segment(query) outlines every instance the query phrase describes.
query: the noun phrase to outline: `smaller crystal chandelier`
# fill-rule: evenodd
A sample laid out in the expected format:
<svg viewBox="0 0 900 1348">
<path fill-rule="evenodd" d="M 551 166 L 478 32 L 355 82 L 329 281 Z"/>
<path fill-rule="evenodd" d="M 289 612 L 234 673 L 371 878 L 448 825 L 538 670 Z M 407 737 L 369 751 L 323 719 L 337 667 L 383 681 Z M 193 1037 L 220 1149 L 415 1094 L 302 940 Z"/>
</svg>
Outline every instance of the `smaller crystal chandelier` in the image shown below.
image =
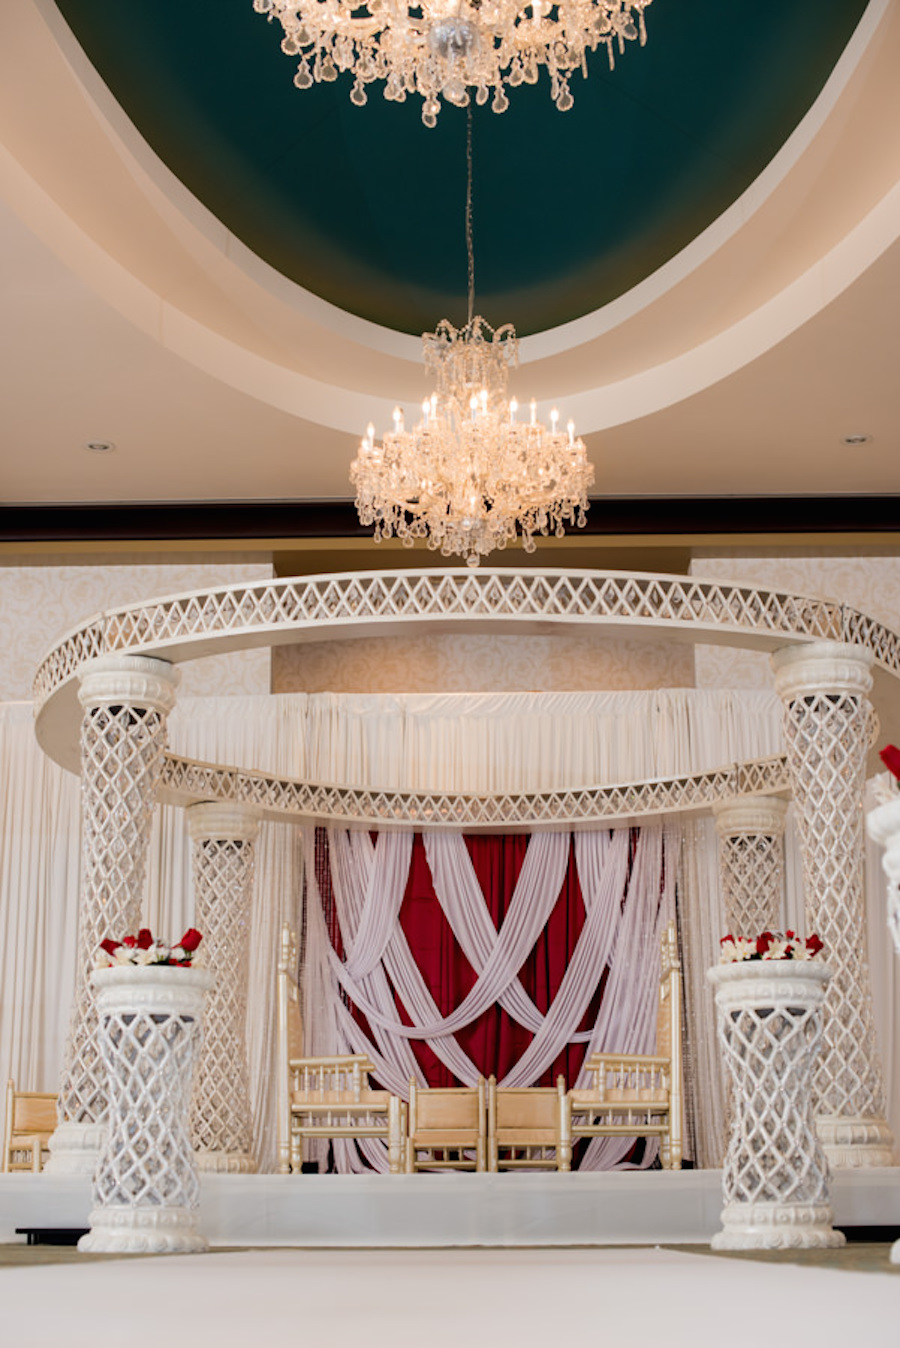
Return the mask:
<svg viewBox="0 0 900 1348">
<path fill-rule="evenodd" d="M 442 98 L 458 106 L 468 106 L 471 88 L 479 105 L 487 103 L 493 89 L 492 110 L 501 114 L 509 105 L 505 87 L 536 83 L 543 65 L 551 80 L 551 96 L 560 112 L 574 105 L 569 80 L 577 70 L 587 77 L 587 54 L 604 45 L 612 68 L 616 46 L 621 54 L 627 40 L 646 41 L 643 10 L 652 0 L 506 0 L 328 0 L 252 0 L 256 11 L 280 22 L 284 32 L 282 52 L 300 58 L 294 82 L 299 89 L 336 80 L 339 72 L 349 72 L 354 78 L 350 100 L 359 107 L 367 102 L 366 85 L 382 79 L 385 99 L 402 103 L 410 93 L 423 98 L 422 119 L 426 126 L 434 127 Z"/>
<path fill-rule="evenodd" d="M 550 431 L 537 420 L 535 402 L 521 420 L 515 397 L 507 401 L 508 370 L 517 364 L 517 340 L 511 324 L 495 331 L 478 315 L 458 330 L 444 319 L 433 334 L 423 335 L 425 369 L 436 377 L 436 391 L 422 405 L 422 418 L 411 431 L 405 429 L 403 411 L 396 407 L 393 427 L 378 444 L 370 423 L 350 471 L 361 523 L 375 526 L 375 541 L 396 535 L 408 547 L 420 538 L 444 556 L 461 555 L 474 567 L 481 557 L 514 541 L 520 532 L 525 551 L 535 551 L 534 534 L 563 536 L 565 523 L 584 525 L 593 470 L 570 420 L 565 432 L 558 429 L 558 411 L 552 411 Z"/>
</svg>

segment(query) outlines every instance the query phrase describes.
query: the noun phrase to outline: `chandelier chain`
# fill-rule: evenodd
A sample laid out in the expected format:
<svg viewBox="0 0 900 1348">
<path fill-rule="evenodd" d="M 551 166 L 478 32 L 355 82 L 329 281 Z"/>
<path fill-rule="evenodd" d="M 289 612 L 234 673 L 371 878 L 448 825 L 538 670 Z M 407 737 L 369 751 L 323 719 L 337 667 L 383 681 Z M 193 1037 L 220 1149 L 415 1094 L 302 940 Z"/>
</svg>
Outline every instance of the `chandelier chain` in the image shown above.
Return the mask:
<svg viewBox="0 0 900 1348">
<path fill-rule="evenodd" d="M 465 228 L 467 259 L 467 293 L 468 297 L 467 314 L 467 325 L 471 325 L 474 318 L 475 290 L 475 272 L 473 214 L 473 108 L 470 100 L 467 109 L 466 144 L 466 191 Z"/>
</svg>

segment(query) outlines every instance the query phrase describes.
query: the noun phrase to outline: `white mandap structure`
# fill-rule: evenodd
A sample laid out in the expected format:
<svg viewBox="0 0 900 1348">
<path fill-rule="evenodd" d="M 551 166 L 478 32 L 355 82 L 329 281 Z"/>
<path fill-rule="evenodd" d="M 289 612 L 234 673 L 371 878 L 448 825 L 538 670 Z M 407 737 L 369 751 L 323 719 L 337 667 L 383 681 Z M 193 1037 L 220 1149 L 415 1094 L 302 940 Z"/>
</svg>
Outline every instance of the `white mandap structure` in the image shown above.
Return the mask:
<svg viewBox="0 0 900 1348">
<path fill-rule="evenodd" d="M 61 1123 L 53 1140 L 51 1170 L 84 1171 L 92 1164 L 107 1109 L 89 976 L 96 944 L 105 935 L 138 929 L 151 818 L 157 800 L 186 807 L 194 846 L 196 922 L 207 934 L 207 955 L 218 985 L 209 1007 L 193 1140 L 206 1170 L 249 1171 L 255 1166 L 246 1080 L 247 924 L 259 821 L 322 824 L 359 830 L 583 832 L 654 819 L 715 813 L 727 920 L 743 930 L 777 924 L 786 797 L 792 795 L 802 853 L 808 925 L 820 934 L 835 972 L 826 994 L 823 1044 L 815 1084 L 818 1133 L 833 1167 L 890 1166 L 892 1157 L 864 946 L 862 804 L 867 762 L 877 726 L 873 705 L 889 718 L 900 701 L 900 636 L 847 605 L 747 585 L 658 574 L 485 569 L 353 573 L 225 586 L 134 604 L 96 616 L 62 638 L 39 667 L 35 683 L 36 730 L 45 753 L 82 778 L 84 856 L 76 996 L 61 1089 Z M 695 773 L 628 782 L 582 781 L 563 789 L 525 789 L 492 794 L 344 781 L 302 781 L 230 764 L 197 762 L 167 750 L 167 716 L 175 704 L 181 662 L 246 647 L 401 633 L 554 633 L 589 629 L 618 633 L 653 630 L 674 642 L 722 643 L 769 651 L 783 711 L 784 754 Z M 680 921 L 684 964 L 722 933 L 699 933 Z"/>
</svg>

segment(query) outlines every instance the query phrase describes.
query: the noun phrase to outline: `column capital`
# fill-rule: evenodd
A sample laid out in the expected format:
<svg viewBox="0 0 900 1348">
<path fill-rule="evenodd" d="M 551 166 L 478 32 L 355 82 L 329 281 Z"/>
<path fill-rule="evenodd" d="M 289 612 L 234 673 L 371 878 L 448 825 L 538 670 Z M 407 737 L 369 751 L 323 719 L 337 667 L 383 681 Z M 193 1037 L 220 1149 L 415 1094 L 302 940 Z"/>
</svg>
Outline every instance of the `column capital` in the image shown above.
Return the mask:
<svg viewBox="0 0 900 1348">
<path fill-rule="evenodd" d="M 780 838 L 784 832 L 788 800 L 780 797 L 757 795 L 717 802 L 713 807 L 717 833 L 720 837 L 746 835 L 769 835 Z"/>
<path fill-rule="evenodd" d="M 181 677 L 180 670 L 168 661 L 147 657 L 109 653 L 94 658 L 81 665 L 78 671 L 79 684 L 78 697 L 84 710 L 111 703 L 124 702 L 132 706 L 145 707 L 167 715 L 175 704 L 177 687 Z"/>
<path fill-rule="evenodd" d="M 252 842 L 258 837 L 261 812 L 257 806 L 238 802 L 213 801 L 196 803 L 186 807 L 185 812 L 191 838 L 194 843 L 214 839 L 227 839 Z"/>
<path fill-rule="evenodd" d="M 871 668 L 874 658 L 870 651 L 857 645 L 827 641 L 819 641 L 801 645 L 796 644 L 779 648 L 771 656 L 776 692 L 784 699 L 788 700 L 797 695 L 843 692 L 865 696 L 872 687 Z"/>
</svg>

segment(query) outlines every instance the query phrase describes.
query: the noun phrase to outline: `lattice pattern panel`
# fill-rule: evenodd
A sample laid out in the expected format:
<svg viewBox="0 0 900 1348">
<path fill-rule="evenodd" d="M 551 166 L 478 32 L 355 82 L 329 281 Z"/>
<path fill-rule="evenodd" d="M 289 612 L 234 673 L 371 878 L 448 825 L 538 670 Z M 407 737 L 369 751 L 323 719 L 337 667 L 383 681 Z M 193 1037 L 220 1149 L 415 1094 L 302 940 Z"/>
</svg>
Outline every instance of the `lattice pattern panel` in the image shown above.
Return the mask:
<svg viewBox="0 0 900 1348">
<path fill-rule="evenodd" d="M 819 1114 L 884 1117 L 885 1105 L 879 1055 L 876 1050 L 869 974 L 864 948 L 866 927 L 863 900 L 863 828 L 862 807 L 867 739 L 872 711 L 867 699 L 856 692 L 816 693 L 791 697 L 785 704 L 784 729 L 803 855 L 808 928 L 819 935 L 835 971 L 826 993 L 824 1045 L 816 1074 L 815 1092 Z"/>
<path fill-rule="evenodd" d="M 89 981 L 99 942 L 109 936 L 118 938 L 139 928 L 153 806 L 165 748 L 166 721 L 161 712 L 122 704 L 87 709 L 82 724 L 82 870 L 76 986 L 60 1096 L 60 1119 L 81 1123 L 101 1122 L 106 1115 L 106 1074 L 99 1054 L 95 1003 Z"/>
<path fill-rule="evenodd" d="M 749 936 L 778 927 L 784 879 L 784 859 L 783 837 L 769 833 L 743 833 L 721 837 L 719 855 L 720 873 L 725 903 L 726 925 L 729 932 Z"/>
<path fill-rule="evenodd" d="M 199 1201 L 199 1185 L 188 1126 L 188 1104 L 200 1023 L 192 1014 L 153 1011 L 107 1012 L 100 1019 L 100 1043 L 110 1085 L 108 1141 L 93 1185 L 96 1206 L 136 1208 L 196 1208 Z"/>
<path fill-rule="evenodd" d="M 574 823 L 703 810 L 725 797 L 762 793 L 775 794 L 788 788 L 786 760 L 779 756 L 687 777 L 565 791 L 482 796 L 454 793 L 386 791 L 331 785 L 318 785 L 194 761 L 167 754 L 160 788 L 166 798 L 181 803 L 208 800 L 227 800 L 257 806 L 267 814 L 379 826 L 388 825 L 437 828 L 500 829 L 516 825 L 567 827 Z"/>
<path fill-rule="evenodd" d="M 270 634 L 306 628 L 421 621 L 509 619 L 596 623 L 607 622 L 741 632 L 800 639 L 857 640 L 874 643 L 891 669 L 898 670 L 897 638 L 878 625 L 834 603 L 726 582 L 628 573 L 521 571 L 487 569 L 355 574 L 291 579 L 217 588 L 121 608 L 66 638 L 49 654 L 38 671 L 34 692 L 38 710 L 57 687 L 70 679 L 87 655 L 105 651 L 163 653 L 167 646 L 190 642 L 196 655 L 198 641 L 207 646 L 202 654 L 229 645 L 229 637 L 257 633 L 261 642 Z"/>
<path fill-rule="evenodd" d="M 246 1035 L 247 991 L 249 967 L 250 910 L 256 848 L 250 840 L 213 838 L 196 841 L 193 847 L 193 875 L 195 899 L 195 923 L 204 934 L 204 963 L 217 980 L 206 1007 L 204 1046 L 195 1081 L 191 1121 L 194 1148 L 205 1151 L 249 1156 L 251 1151 L 251 1118 L 248 1082 Z"/>
<path fill-rule="evenodd" d="M 719 1008 L 719 1036 L 733 1089 L 733 1109 L 730 1140 L 724 1164 L 723 1189 L 726 1204 L 784 1203 L 823 1204 L 828 1203 L 827 1164 L 815 1131 L 811 1091 L 812 1069 L 822 1036 L 822 1005 L 805 1003 L 802 998 L 777 996 L 769 1004 Z"/>
</svg>

